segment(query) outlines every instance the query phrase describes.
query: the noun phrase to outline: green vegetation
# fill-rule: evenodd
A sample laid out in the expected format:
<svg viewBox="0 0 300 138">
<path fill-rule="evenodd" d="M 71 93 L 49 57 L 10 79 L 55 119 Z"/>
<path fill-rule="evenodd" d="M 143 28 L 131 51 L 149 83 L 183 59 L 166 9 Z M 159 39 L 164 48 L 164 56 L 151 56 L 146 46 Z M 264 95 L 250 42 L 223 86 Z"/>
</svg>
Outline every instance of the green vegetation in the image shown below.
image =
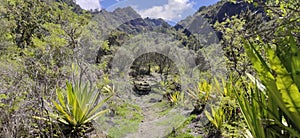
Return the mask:
<svg viewBox="0 0 300 138">
<path fill-rule="evenodd" d="M 100 102 L 98 102 L 99 96 L 99 92 L 95 91 L 93 88 L 91 89 L 88 83 L 84 85 L 79 82 L 73 86 L 67 82 L 66 90 L 57 89 L 56 92 L 58 99 L 59 103 L 52 101 L 58 114 L 50 114 L 53 119 L 58 121 L 65 135 L 70 135 L 71 137 L 78 136 L 83 136 L 86 131 L 89 132 L 91 128 L 87 125 L 91 125 L 91 121 L 97 118 L 110 110 L 107 109 L 99 112 L 99 108 L 103 106 L 103 105 L 110 97 L 107 98 Z"/>
<path fill-rule="evenodd" d="M 193 110 L 192 114 L 201 114 L 203 111 L 205 107 L 209 97 L 212 87 L 205 79 L 203 82 L 199 82 L 196 89 L 189 90 L 188 94 L 192 99 L 194 101 L 193 106 L 194 106 L 194 110 Z"/>
<path fill-rule="evenodd" d="M 110 128 L 108 128 L 109 124 L 107 127 L 100 127 L 107 130 L 108 130 L 108 136 L 111 137 L 123 137 L 130 133 L 133 133 L 137 131 L 140 123 L 141 123 L 144 118 L 142 114 L 142 111 L 140 107 L 127 103 L 120 104 L 121 102 L 117 104 L 119 105 L 113 105 L 111 106 L 114 111 L 113 116 L 115 117 L 106 117 L 101 120 L 101 122 L 104 121 L 103 125 L 107 120 L 114 122 L 113 123 L 117 126 Z"/>
<path fill-rule="evenodd" d="M 275 52 L 269 44 L 262 45 L 263 50 L 266 51 L 266 55 L 265 60 L 257 50 L 257 43 L 252 43 L 251 41 L 245 42 L 246 51 L 250 58 L 262 84 L 249 74 L 248 75 L 252 79 L 253 83 L 257 85 L 256 89 L 250 87 L 250 92 L 252 104 L 249 104 L 245 99 L 238 95 L 239 103 L 246 118 L 247 124 L 254 137 L 265 137 L 270 136 L 274 137 L 278 136 L 299 137 L 299 108 L 300 104 L 299 81 L 299 74 L 300 60 L 299 56 L 300 52 L 292 35 L 281 38 L 280 43 L 286 44 L 277 48 Z M 267 129 L 265 130 L 260 129 L 265 122 L 261 120 L 269 120 Z M 286 63 L 286 61 L 290 61 L 290 63 Z M 282 56 L 283 53 L 287 55 Z M 278 50 L 281 53 L 277 53 Z M 277 130 L 281 130 L 281 133 Z"/>
<path fill-rule="evenodd" d="M 0 0 L 0 136 L 5 138 L 16 137 L 135 137 L 147 136 L 188 138 L 197 137 L 236 137 L 259 138 L 300 137 L 300 25 L 300 0 L 278 1 L 265 0 L 265 2 L 248 0 L 244 1 L 223 0 L 214 5 L 200 8 L 198 12 L 182 21 L 174 27 L 169 25 L 162 19 L 143 18 L 131 8 L 118 8 L 114 12 L 102 11 L 87 11 L 83 10 L 71 0 L 48 1 L 42 0 Z M 124 45 L 130 47 L 122 53 L 121 58 L 128 59 L 130 66 L 117 68 L 113 66 L 113 59 L 116 54 Z M 192 84 L 190 78 L 181 78 L 182 72 L 192 64 L 196 65 L 191 72 L 198 72 L 201 79 L 196 84 Z M 167 46 L 172 46 L 189 57 L 181 57 L 196 61 L 194 63 L 176 63 L 175 57 L 167 57 L 175 53 Z M 120 71 L 121 76 L 129 77 L 128 82 L 133 86 L 126 86 L 126 89 L 120 89 L 122 82 L 114 83 L 114 74 L 110 73 L 115 70 Z M 205 31 L 207 25 L 215 29 L 218 35 L 196 33 L 189 29 L 197 26 Z M 131 61 L 130 53 L 141 53 L 148 50 L 148 53 L 140 55 Z M 220 57 L 209 56 L 221 51 L 222 48 L 224 56 Z M 218 37 L 222 40 L 220 45 L 216 44 L 214 37 Z M 157 34 L 167 34 L 168 37 L 157 37 Z M 152 47 L 162 51 L 154 53 Z M 208 24 L 198 18 L 208 19 Z M 187 67 L 176 66 L 177 64 L 183 64 Z M 147 45 L 146 49 L 138 48 Z M 121 72 L 127 68 L 129 72 Z M 222 67 L 227 69 L 226 74 Z M 221 64 L 224 59 L 225 63 Z"/>
</svg>

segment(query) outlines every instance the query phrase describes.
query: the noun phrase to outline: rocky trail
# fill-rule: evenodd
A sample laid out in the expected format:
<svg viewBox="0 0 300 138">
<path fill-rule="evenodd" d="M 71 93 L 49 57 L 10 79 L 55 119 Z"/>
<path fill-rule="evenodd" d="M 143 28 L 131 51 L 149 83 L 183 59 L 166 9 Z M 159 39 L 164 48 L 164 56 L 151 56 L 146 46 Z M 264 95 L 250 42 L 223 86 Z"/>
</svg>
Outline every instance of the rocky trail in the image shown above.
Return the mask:
<svg viewBox="0 0 300 138">
<path fill-rule="evenodd" d="M 130 114 L 139 114 L 143 120 L 133 120 L 133 122 L 125 117 L 121 117 L 115 116 L 111 118 L 107 117 L 103 123 L 106 125 L 102 125 L 101 130 L 105 130 L 106 134 L 107 134 L 113 137 L 139 138 L 143 137 L 144 138 L 159 138 L 164 137 L 170 134 L 175 129 L 179 127 L 184 123 L 187 118 L 189 113 L 191 112 L 191 108 L 175 107 L 171 107 L 166 99 L 163 99 L 163 92 L 159 92 L 158 88 L 155 86 L 160 82 L 162 77 L 158 74 L 153 74 L 150 76 L 144 76 L 142 79 L 146 80 L 151 86 L 151 91 L 146 95 L 139 95 L 132 91 L 130 96 L 126 95 L 131 99 L 125 100 L 128 104 L 133 105 L 139 109 L 135 110 L 126 111 Z"/>
<path fill-rule="evenodd" d="M 169 108 L 168 105 L 163 105 L 168 103 L 166 103 L 160 102 L 159 98 L 162 98 L 162 96 L 158 94 L 153 93 L 149 93 L 151 94 L 141 97 L 136 97 L 135 102 L 138 106 L 140 106 L 143 111 L 144 120 L 139 124 L 139 126 L 137 132 L 126 135 L 127 138 L 138 138 L 142 137 L 147 138 L 158 138 L 163 137 L 171 133 L 173 129 L 178 127 L 184 122 L 186 117 L 185 116 L 180 110 L 181 109 L 173 108 Z M 150 101 L 158 101 L 154 103 L 149 102 Z"/>
</svg>

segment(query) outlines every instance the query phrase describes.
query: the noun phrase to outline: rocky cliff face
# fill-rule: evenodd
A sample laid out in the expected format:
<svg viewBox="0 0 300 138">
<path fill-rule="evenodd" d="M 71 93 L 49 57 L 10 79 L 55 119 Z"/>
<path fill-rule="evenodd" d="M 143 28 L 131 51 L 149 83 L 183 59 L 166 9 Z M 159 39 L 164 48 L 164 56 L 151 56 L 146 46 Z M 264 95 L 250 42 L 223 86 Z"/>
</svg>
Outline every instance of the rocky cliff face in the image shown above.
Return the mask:
<svg viewBox="0 0 300 138">
<path fill-rule="evenodd" d="M 224 22 L 227 18 L 231 18 L 233 16 L 242 16 L 242 13 L 250 12 L 254 14 L 262 14 L 262 16 L 266 17 L 266 15 L 263 8 L 258 6 L 257 7 L 252 4 L 247 3 L 241 0 L 235 3 L 222 1 L 221 1 L 213 5 L 206 7 L 204 6 L 199 8 L 199 9 L 194 15 L 190 16 L 183 20 L 179 22 L 178 23 L 175 27 L 176 29 L 181 28 L 189 28 L 189 30 L 196 30 L 192 28 L 194 28 L 200 25 L 208 26 L 205 23 L 209 23 L 211 27 L 217 22 Z M 222 40 L 222 32 L 216 32 L 218 38 Z M 205 33 L 206 30 L 206 33 L 210 29 L 199 29 Z"/>
<path fill-rule="evenodd" d="M 226 18 L 231 17 L 237 15 L 241 15 L 241 13 L 245 12 L 250 11 L 257 14 L 259 13 L 263 13 L 264 15 L 264 11 L 262 7 L 256 7 L 252 4 L 250 4 L 241 0 L 235 3 L 230 2 L 226 2 L 222 1 L 210 6 L 206 7 L 200 7 L 198 11 L 195 15 L 196 16 L 201 16 L 209 21 L 210 24 L 213 24 L 218 21 L 218 22 L 222 22 L 226 20 Z"/>
<path fill-rule="evenodd" d="M 100 28 L 104 35 L 109 35 L 109 34 L 112 30 L 114 31 L 123 32 L 127 34 L 132 34 L 134 35 L 143 32 L 157 30 L 164 28 L 165 30 L 171 28 L 171 26 L 166 22 L 162 19 L 153 19 L 147 18 L 143 19 L 135 10 L 130 7 L 125 7 L 127 8 L 118 8 L 112 12 L 109 12 L 105 10 L 102 10 L 98 12 L 94 12 L 93 15 L 93 20 L 97 22 L 98 22 Z"/>
</svg>

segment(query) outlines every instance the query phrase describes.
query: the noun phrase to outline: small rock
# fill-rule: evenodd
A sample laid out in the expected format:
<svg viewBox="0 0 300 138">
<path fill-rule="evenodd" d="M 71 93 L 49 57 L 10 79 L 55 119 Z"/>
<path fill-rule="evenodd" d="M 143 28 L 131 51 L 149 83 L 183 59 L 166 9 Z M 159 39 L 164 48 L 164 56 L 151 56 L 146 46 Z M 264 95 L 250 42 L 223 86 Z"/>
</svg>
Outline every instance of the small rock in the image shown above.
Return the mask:
<svg viewBox="0 0 300 138">
<path fill-rule="evenodd" d="M 160 100 L 154 99 L 156 98 L 151 98 L 149 101 L 149 103 L 155 103 L 159 101 Z"/>
</svg>

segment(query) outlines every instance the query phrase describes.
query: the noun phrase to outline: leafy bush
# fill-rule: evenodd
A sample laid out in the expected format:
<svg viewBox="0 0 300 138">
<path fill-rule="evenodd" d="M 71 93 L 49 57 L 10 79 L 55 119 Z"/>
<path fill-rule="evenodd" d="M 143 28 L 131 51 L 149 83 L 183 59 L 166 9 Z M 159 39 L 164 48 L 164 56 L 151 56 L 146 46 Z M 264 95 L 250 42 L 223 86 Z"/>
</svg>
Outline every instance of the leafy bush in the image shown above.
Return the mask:
<svg viewBox="0 0 300 138">
<path fill-rule="evenodd" d="M 208 133 L 209 136 L 213 136 L 218 135 L 216 136 L 231 137 L 240 137 L 241 133 L 246 129 L 244 129 L 245 123 L 242 119 L 242 117 L 239 111 L 238 102 L 237 104 L 236 98 L 233 91 L 235 86 L 231 83 L 233 79 L 231 78 L 227 81 L 223 80 L 221 81 L 214 79 L 215 80 L 213 84 L 211 84 L 212 94 L 214 94 L 209 97 L 209 99 L 215 101 L 214 104 L 208 105 L 210 106 L 210 110 L 209 111 L 205 110 L 204 112 L 206 116 L 210 123 L 206 128 L 207 128 L 209 132 Z M 214 98 L 214 97 L 218 97 L 219 98 Z"/>
</svg>

